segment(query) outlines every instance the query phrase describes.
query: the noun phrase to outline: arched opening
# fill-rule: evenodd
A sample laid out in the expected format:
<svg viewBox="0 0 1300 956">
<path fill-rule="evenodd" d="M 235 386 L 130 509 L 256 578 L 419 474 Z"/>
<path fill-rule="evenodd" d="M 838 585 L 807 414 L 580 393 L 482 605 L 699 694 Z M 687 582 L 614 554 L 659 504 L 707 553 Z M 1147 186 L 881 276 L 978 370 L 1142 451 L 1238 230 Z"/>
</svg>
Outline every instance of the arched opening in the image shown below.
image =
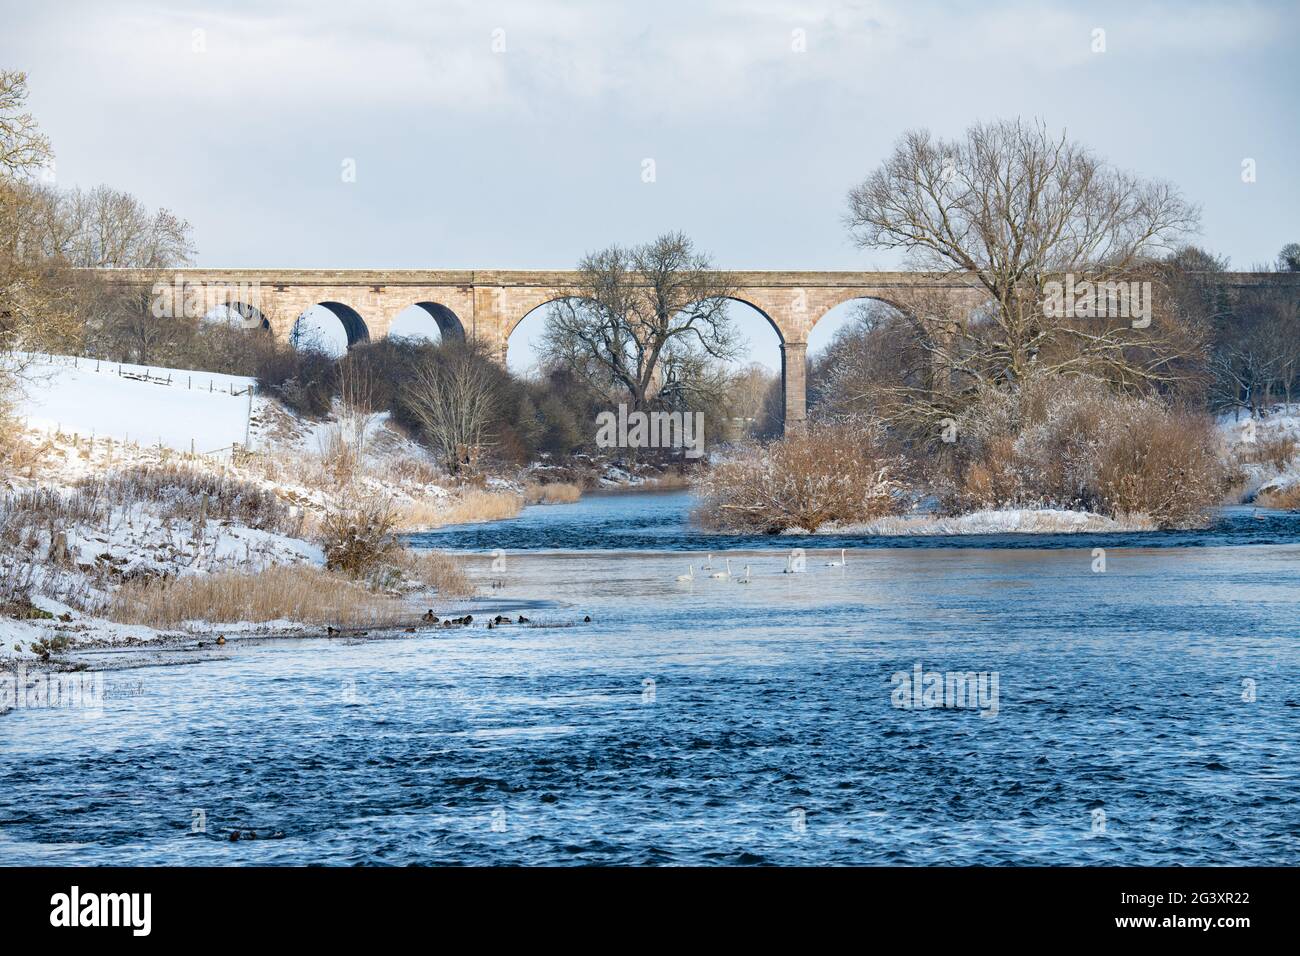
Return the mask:
<svg viewBox="0 0 1300 956">
<path fill-rule="evenodd" d="M 808 337 L 808 375 L 807 398 L 810 413 L 832 415 L 877 414 L 904 389 L 924 386 L 929 374 L 930 353 L 923 346 L 921 325 L 902 306 L 876 297 L 861 296 L 844 301 L 818 318 Z"/>
<path fill-rule="evenodd" d="M 204 314 L 201 321 L 208 323 L 252 330 L 265 331 L 270 329 L 270 324 L 261 311 L 254 306 L 240 302 L 230 302 L 214 307 Z"/>
<path fill-rule="evenodd" d="M 464 325 L 454 311 L 442 304 L 429 301 L 423 301 L 407 307 L 395 316 L 388 332 L 389 337 L 422 338 L 432 341 L 465 341 Z"/>
<path fill-rule="evenodd" d="M 734 356 L 724 361 L 697 355 L 693 358 L 714 366 L 710 379 L 709 398 L 698 395 L 686 398 L 686 405 L 706 404 L 713 421 L 710 426 L 721 440 L 733 440 L 755 434 L 779 433 L 785 409 L 783 382 L 784 351 L 780 331 L 766 312 L 744 299 L 729 297 L 727 315 L 736 338 Z M 536 377 L 541 371 L 544 341 L 551 306 L 558 298 L 537 304 L 518 320 L 507 334 L 505 360 L 511 372 L 522 377 Z M 677 380 L 673 360 L 682 356 L 668 356 L 661 364 L 656 388 L 671 389 Z M 684 346 L 689 342 L 688 336 L 677 341 Z"/>
<path fill-rule="evenodd" d="M 359 313 L 348 305 L 337 302 L 323 302 L 309 308 L 295 321 L 290 336 L 291 343 L 298 349 L 314 348 L 339 357 L 356 343 L 369 341 L 369 330 Z"/>
<path fill-rule="evenodd" d="M 540 374 L 544 356 L 542 346 L 546 330 L 550 306 L 560 298 L 555 298 L 539 303 L 524 314 L 506 333 L 505 360 L 508 370 L 518 376 L 526 378 L 536 377 Z"/>
<path fill-rule="evenodd" d="M 759 436 L 768 437 L 779 433 L 784 415 L 784 384 L 785 361 L 784 341 L 779 329 L 766 312 L 746 300 L 732 297 L 728 314 L 736 334 L 742 338 L 736 356 L 725 364 L 726 409 L 721 439 L 730 441 Z"/>
</svg>

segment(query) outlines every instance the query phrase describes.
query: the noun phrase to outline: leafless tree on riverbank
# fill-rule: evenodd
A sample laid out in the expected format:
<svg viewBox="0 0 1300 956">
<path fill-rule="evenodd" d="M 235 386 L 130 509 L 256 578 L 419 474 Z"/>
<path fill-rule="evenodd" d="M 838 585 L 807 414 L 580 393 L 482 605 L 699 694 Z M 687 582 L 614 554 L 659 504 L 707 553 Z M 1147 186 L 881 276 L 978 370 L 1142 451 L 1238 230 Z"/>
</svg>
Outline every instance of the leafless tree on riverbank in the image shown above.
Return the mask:
<svg viewBox="0 0 1300 956">
<path fill-rule="evenodd" d="M 563 298 L 551 304 L 542 349 L 546 360 L 572 369 L 599 392 L 626 396 L 633 410 L 645 409 L 664 380 L 674 377 L 683 384 L 689 374 L 710 363 L 735 358 L 741 344 L 727 314 L 727 301 L 735 286 L 730 276 L 715 269 L 709 257 L 697 251 L 690 239 L 680 233 L 669 233 L 649 243 L 633 247 L 612 246 L 585 257 L 578 265 L 579 277 Z"/>
<path fill-rule="evenodd" d="M 912 318 L 921 344 L 930 352 L 934 375 L 917 393 L 940 411 L 964 391 L 998 383 L 1016 383 L 1043 373 L 1095 375 L 1123 387 L 1166 387 L 1181 374 L 1171 354 L 1200 346 L 1179 333 L 1174 317 L 1158 315 L 1148 327 L 1115 318 L 1080 318 L 1054 314 L 1047 306 L 1047 283 L 1068 273 L 1092 282 L 1158 280 L 1154 264 L 1199 223 L 1199 212 L 1170 184 L 1141 178 L 1113 168 L 1079 144 L 1051 135 L 1044 125 L 1016 120 L 975 125 L 959 140 L 941 140 L 923 130 L 906 133 L 884 164 L 849 193 L 848 226 L 862 247 L 903 250 L 910 267 L 968 278 L 985 300 L 984 307 L 956 309 L 921 292 L 900 297 L 897 304 Z"/>
</svg>

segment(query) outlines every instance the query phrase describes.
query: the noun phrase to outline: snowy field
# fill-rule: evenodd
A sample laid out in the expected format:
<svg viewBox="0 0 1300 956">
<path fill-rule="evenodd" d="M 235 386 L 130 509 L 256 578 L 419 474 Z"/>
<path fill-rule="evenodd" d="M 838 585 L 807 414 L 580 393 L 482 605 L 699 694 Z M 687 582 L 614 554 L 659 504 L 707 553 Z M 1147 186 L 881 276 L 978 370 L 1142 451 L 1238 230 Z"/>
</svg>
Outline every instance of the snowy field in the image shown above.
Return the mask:
<svg viewBox="0 0 1300 956">
<path fill-rule="evenodd" d="M 42 432 L 55 432 L 167 447 L 179 451 L 209 453 L 245 442 L 249 428 L 251 378 L 188 370 L 161 369 L 59 356 L 32 357 L 30 367 L 24 371 L 24 397 L 18 410 L 29 428 Z"/>
</svg>

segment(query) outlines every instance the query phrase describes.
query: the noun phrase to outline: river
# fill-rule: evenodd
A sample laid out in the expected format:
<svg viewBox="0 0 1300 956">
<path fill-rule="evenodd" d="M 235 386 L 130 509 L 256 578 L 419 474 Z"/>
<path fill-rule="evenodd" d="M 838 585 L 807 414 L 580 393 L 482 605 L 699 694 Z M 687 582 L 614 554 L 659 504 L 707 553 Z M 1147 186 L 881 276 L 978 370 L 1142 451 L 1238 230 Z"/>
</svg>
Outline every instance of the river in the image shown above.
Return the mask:
<svg viewBox="0 0 1300 956">
<path fill-rule="evenodd" d="M 0 864 L 753 864 L 1294 864 L 1300 844 L 1300 516 L 1231 509 L 1206 533 L 935 538 L 734 538 L 698 534 L 687 522 L 685 494 L 593 496 L 571 506 L 531 507 L 514 520 L 416 535 L 415 543 L 465 552 L 482 586 L 472 627 L 377 639 L 236 640 L 188 665 L 108 671 L 101 714 L 25 708 L 0 718 Z M 978 674 L 985 695 L 931 701 L 900 689 L 914 674 Z M 716 570 L 731 556 L 731 579 L 697 570 L 711 549 Z M 482 623 L 497 612 L 530 620 L 488 630 Z M 805 572 L 787 574 L 793 548 L 802 548 Z"/>
</svg>

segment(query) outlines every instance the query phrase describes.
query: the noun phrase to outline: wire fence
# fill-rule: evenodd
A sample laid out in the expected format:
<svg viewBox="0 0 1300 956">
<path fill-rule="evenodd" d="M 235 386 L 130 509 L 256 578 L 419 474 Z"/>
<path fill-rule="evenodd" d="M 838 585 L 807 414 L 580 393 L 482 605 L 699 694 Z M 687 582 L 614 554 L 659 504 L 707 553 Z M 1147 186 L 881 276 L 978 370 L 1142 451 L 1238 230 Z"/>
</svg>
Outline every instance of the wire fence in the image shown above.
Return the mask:
<svg viewBox="0 0 1300 956">
<path fill-rule="evenodd" d="M 50 365 L 59 365 L 102 373 L 113 374 L 120 378 L 172 387 L 183 387 L 189 390 L 239 397 L 257 393 L 256 382 L 240 385 L 228 379 L 220 382 L 213 376 L 209 375 L 205 384 L 203 374 L 183 373 L 166 370 L 165 377 L 159 369 L 156 374 L 152 367 L 110 362 L 94 359 L 47 354 L 33 356 Z"/>
<path fill-rule="evenodd" d="M 165 375 L 151 367 L 64 355 L 29 353 L 32 358 L 53 366 L 69 367 L 167 387 L 183 387 L 187 390 L 234 397 L 246 397 L 248 401 L 244 430 L 246 439 L 211 451 L 199 451 L 195 437 L 191 439 L 189 453 L 165 444 L 160 437 L 156 445 L 160 452 L 165 449 L 178 454 L 199 457 L 234 459 L 237 455 L 249 453 L 252 448 L 252 429 L 253 397 L 257 391 L 256 383 L 251 381 L 241 387 L 229 378 L 220 382 L 210 375 L 204 389 L 203 374 L 183 373 L 168 369 Z M 143 444 L 131 441 L 129 435 L 117 441 L 120 448 L 132 447 L 138 449 L 155 447 L 154 443 Z M 55 437 L 69 437 L 63 433 L 61 423 L 56 423 Z M 111 454 L 114 438 L 102 437 L 97 441 L 106 442 Z M 93 452 L 97 440 L 93 433 L 86 440 Z M 72 431 L 71 436 L 74 440 L 82 437 Z"/>
</svg>

